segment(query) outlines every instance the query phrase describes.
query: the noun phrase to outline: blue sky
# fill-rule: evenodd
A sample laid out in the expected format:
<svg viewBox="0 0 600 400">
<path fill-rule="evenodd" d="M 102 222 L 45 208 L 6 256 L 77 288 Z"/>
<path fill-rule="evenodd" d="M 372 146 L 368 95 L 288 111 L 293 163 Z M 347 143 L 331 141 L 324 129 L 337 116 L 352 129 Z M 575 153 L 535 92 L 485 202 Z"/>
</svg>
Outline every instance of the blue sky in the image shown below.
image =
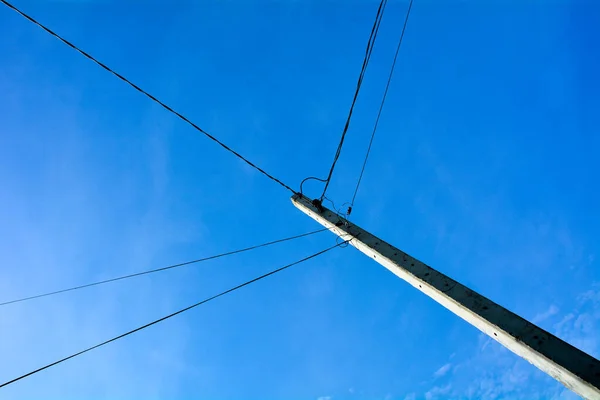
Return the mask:
<svg viewBox="0 0 600 400">
<path fill-rule="evenodd" d="M 415 0 L 399 61 L 353 216 L 354 222 L 598 358 L 600 321 L 600 191 L 596 184 L 600 163 L 598 52 L 600 6 L 592 1 L 464 1 L 451 3 Z M 66 46 L 4 7 L 0 9 L 0 183 L 1 301 L 201 257 L 315 229 L 317 225 L 290 205 L 289 194 Z M 568 399 L 577 397 L 352 248 L 339 249 L 166 322 L 2 389 L 3 398 L 20 399 L 395 399 Z M 139 84 L 293 187 L 305 177 L 326 175 L 347 113 L 377 3 L 370 1 L 175 2 L 15 1 L 16 5 Z M 292 243 L 151 276 L 0 308 L 0 376 L 4 381 L 195 302 L 269 270 L 332 245 L 335 239 L 325 233 Z M 340 205 L 351 197 L 408 2 L 390 1 L 342 156 L 332 180 L 330 197 Z M 305 191 L 316 197 L 322 187 L 312 182 Z"/>
</svg>

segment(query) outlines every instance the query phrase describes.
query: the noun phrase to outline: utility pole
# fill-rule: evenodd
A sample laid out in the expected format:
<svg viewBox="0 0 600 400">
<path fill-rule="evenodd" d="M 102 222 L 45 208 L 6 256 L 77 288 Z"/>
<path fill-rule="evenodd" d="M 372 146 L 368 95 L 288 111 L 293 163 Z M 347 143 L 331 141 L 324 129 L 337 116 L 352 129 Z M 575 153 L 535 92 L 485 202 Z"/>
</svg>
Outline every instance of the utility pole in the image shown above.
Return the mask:
<svg viewBox="0 0 600 400">
<path fill-rule="evenodd" d="M 377 262 L 402 279 L 513 352 L 548 374 L 585 399 L 600 399 L 600 361 L 499 305 L 378 238 L 328 209 L 304 196 L 297 194 L 292 197 L 293 205 L 325 227 L 344 239 L 352 238 L 350 243 L 360 251 Z"/>
</svg>

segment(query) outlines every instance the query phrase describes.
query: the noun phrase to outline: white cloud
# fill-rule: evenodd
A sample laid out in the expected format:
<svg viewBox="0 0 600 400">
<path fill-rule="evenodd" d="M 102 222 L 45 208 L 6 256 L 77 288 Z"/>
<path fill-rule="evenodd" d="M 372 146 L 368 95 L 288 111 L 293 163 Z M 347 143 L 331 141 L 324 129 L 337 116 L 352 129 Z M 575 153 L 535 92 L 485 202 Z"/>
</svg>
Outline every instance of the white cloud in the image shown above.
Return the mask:
<svg viewBox="0 0 600 400">
<path fill-rule="evenodd" d="M 452 388 L 450 384 L 443 386 L 437 386 L 425 393 L 425 399 L 428 400 L 432 400 L 440 398 L 447 398 Z"/>
<path fill-rule="evenodd" d="M 578 301 L 581 303 L 579 304 L 588 302 L 597 303 L 597 305 L 600 305 L 600 285 L 599 283 L 595 283 L 591 289 L 582 293 L 578 296 Z"/>
<path fill-rule="evenodd" d="M 404 400 L 413 400 L 421 396 L 429 400 L 448 398 L 460 398 L 488 400 L 507 399 L 551 399 L 560 400 L 575 399 L 579 397 L 549 376 L 515 355 L 482 333 L 479 337 L 479 345 L 470 358 L 442 366 L 435 372 L 434 377 L 438 378 L 453 370 L 452 386 L 436 386 L 423 394 L 412 394 Z M 577 298 L 577 306 L 569 313 L 562 315 L 554 304 L 536 317 L 538 321 L 545 320 L 553 333 L 570 343 L 596 357 L 600 351 L 600 341 L 595 333 L 600 331 L 600 285 L 593 283 L 592 288 L 581 293 Z"/>
<path fill-rule="evenodd" d="M 539 313 L 532 318 L 532 322 L 535 324 L 538 324 L 557 314 L 559 311 L 558 307 L 554 305 L 551 305 L 545 312 Z"/>
<path fill-rule="evenodd" d="M 404 400 L 416 400 L 416 393 L 412 392 L 405 396 Z"/>
<path fill-rule="evenodd" d="M 320 396 L 322 397 L 318 397 L 317 400 L 332 400 L 332 397 L 330 396 Z"/>
<path fill-rule="evenodd" d="M 600 357 L 600 340 L 597 333 L 600 329 L 600 283 L 594 283 L 590 289 L 581 293 L 577 298 L 578 306 L 575 311 L 564 316 L 557 322 L 553 326 L 553 332 L 562 339 L 566 341 L 595 357 Z"/>
<path fill-rule="evenodd" d="M 443 162 L 443 158 L 436 155 L 434 148 L 425 148 L 420 155 L 423 160 L 428 160 L 437 175 L 440 186 L 435 192 L 426 190 L 416 192 L 416 207 L 429 222 L 428 232 L 438 233 L 436 251 L 451 253 L 456 260 L 474 257 L 485 267 L 479 275 L 462 270 L 456 274 L 475 289 L 520 315 L 527 315 L 546 329 L 597 357 L 596 353 L 600 352 L 600 340 L 596 339 L 600 326 L 600 301 L 590 302 L 600 290 L 585 290 L 578 298 L 587 304 L 573 305 L 577 292 L 585 288 L 588 282 L 581 279 L 584 274 L 595 277 L 597 268 L 589 267 L 595 260 L 589 254 L 598 250 L 585 245 L 587 240 L 578 240 L 582 232 L 568 223 L 559 210 L 537 211 L 534 215 L 512 209 L 502 191 L 469 191 L 461 178 Z M 452 389 L 444 398 L 495 399 L 548 399 L 569 394 L 562 385 L 485 335 L 481 335 L 478 349 L 457 348 L 458 355 L 452 359 Z M 471 222 L 462 229 L 458 218 L 448 211 L 451 206 L 456 213 L 464 212 Z M 435 398 L 436 390 L 425 388 L 417 393 L 418 397 Z M 526 280 L 533 276 L 553 276 L 543 284 Z M 441 207 L 442 202 L 434 199 L 445 195 L 448 203 Z M 473 227 L 487 234 L 482 236 L 473 235 Z M 575 265 L 578 277 L 568 270 L 569 265 Z M 448 273 L 453 267 L 447 263 Z"/>
<path fill-rule="evenodd" d="M 435 379 L 436 378 L 439 378 L 447 374 L 447 373 L 450 369 L 452 365 L 451 363 L 447 363 L 438 369 L 434 374 Z"/>
<path fill-rule="evenodd" d="M 492 368 L 472 381 L 466 390 L 470 398 L 487 399 L 496 399 L 508 396 L 517 399 L 540 398 L 563 399 L 577 399 L 577 395 L 565 388 L 559 383 L 511 353 L 506 351 L 497 343 L 492 341 L 487 352 L 481 352 L 477 358 L 477 364 L 487 364 Z M 582 293 L 578 297 L 578 306 L 573 312 L 560 316 L 557 306 L 550 306 L 548 310 L 533 318 L 539 321 L 547 320 L 551 323 L 554 319 L 552 332 L 561 338 L 592 355 L 597 357 L 600 349 L 600 342 L 595 334 L 600 328 L 600 293 L 598 284 L 594 284 L 591 289 Z M 548 382 L 544 387 L 534 386 L 528 384 L 535 376 L 535 381 Z"/>
</svg>

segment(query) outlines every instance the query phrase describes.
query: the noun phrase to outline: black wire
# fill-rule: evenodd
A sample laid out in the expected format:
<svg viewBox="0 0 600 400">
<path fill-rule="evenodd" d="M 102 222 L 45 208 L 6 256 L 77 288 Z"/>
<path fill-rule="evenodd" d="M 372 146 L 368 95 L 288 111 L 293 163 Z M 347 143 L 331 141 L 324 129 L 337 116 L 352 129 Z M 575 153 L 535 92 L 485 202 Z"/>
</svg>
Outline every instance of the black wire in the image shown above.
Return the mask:
<svg viewBox="0 0 600 400">
<path fill-rule="evenodd" d="M 308 177 L 303 180 L 302 181 L 300 185 L 300 194 L 303 195 L 303 184 L 308 180 L 316 180 L 322 182 L 326 182 L 326 180 L 325 179 L 321 179 L 316 177 Z"/>
<path fill-rule="evenodd" d="M 320 200 L 323 201 L 336 164 L 341 153 L 342 148 L 351 120 L 353 112 L 362 84 L 367 67 L 369 63 L 383 14 L 388 0 L 381 0 L 366 48 L 365 56 L 355 92 L 344 128 L 341 137 L 340 142 L 338 146 L 328 175 L 325 181 L 325 186 Z"/>
<path fill-rule="evenodd" d="M 385 102 L 388 91 L 395 67 L 400 48 L 402 43 L 410 13 L 412 8 L 413 0 L 410 0 L 405 19 L 393 61 L 390 71 L 385 89 L 383 96 L 376 119 L 370 140 L 367 151 L 357 183 L 351 203 L 351 207 L 353 207 L 358 190 L 362 179 L 375 135 Z"/>
<path fill-rule="evenodd" d="M 252 250 L 267 246 L 292 240 L 329 230 L 326 228 L 322 229 L 302 234 L 257 245 L 233 251 L 207 257 L 173 265 L 118 277 L 78 286 L 28 297 L 23 298 L 0 303 L 0 306 L 2 306 L 48 296 L 76 290 L 94 286 L 117 281 L 139 276 L 167 270 L 193 264 L 215 259 Z"/>
<path fill-rule="evenodd" d="M 187 307 L 134 329 L 93 346 L 51 363 L 13 379 L 4 383 L 0 384 L 0 388 L 4 387 L 56 365 L 75 357 L 137 332 L 163 321 L 203 304 L 255 282 L 282 271 L 295 265 L 299 264 L 338 247 L 345 243 L 340 243 L 300 260 L 284 266 L 241 284 Z"/>
<path fill-rule="evenodd" d="M 334 200 L 332 200 L 326 196 L 325 195 L 324 200 L 328 201 L 331 205 L 333 210 L 337 211 L 336 212 L 337 214 L 338 209 L 333 201 Z"/>
<path fill-rule="evenodd" d="M 78 47 L 73 44 L 22 11 L 17 8 L 6 0 L 0 0 L 5 5 L 30 21 L 65 44 L 72 48 L 118 78 L 129 85 L 161 106 L 168 111 L 172 113 L 185 122 L 218 144 L 223 148 L 236 156 L 240 159 L 272 180 L 285 188 L 295 194 L 296 192 L 289 186 L 253 163 L 231 148 L 204 130 L 184 116 L 126 78 Z"/>
<path fill-rule="evenodd" d="M 348 240 L 339 242 L 343 239 L 339 236 L 336 237 L 336 242 L 339 246 L 341 248 L 346 248 L 348 246 L 349 242 Z"/>
<path fill-rule="evenodd" d="M 342 210 L 341 212 L 341 208 L 338 208 L 332 200 L 326 196 L 323 198 L 331 204 L 332 208 L 339 217 L 345 217 L 345 214 Z"/>
<path fill-rule="evenodd" d="M 370 60 L 374 44 L 379 28 L 385 7 L 387 3 L 387 0 L 382 0 L 379 6 L 371 33 L 368 42 L 364 60 L 358 80 L 356 89 L 346 122 L 341 137 L 340 142 L 337 149 L 327 178 L 325 181 L 325 186 L 321 198 L 321 202 L 324 199 L 333 171 L 341 153 L 341 151 L 349 126 L 353 112 L 354 107 L 356 103 L 368 64 Z"/>
</svg>

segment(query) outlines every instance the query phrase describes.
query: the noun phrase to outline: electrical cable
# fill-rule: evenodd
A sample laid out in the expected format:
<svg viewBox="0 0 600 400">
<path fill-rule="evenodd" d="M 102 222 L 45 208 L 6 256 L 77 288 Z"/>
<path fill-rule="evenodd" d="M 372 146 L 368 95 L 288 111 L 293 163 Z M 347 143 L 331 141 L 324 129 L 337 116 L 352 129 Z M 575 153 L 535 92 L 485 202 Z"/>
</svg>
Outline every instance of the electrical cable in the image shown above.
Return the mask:
<svg viewBox="0 0 600 400">
<path fill-rule="evenodd" d="M 349 210 L 351 210 L 354 205 L 356 196 L 362 179 L 375 135 L 385 102 L 392 78 L 398 56 L 403 40 L 407 24 L 413 4 L 413 0 L 410 0 L 400 37 L 390 71 L 385 89 L 379 109 L 374 126 L 368 147 L 356 187 L 351 201 Z"/>
<path fill-rule="evenodd" d="M 170 112 L 225 149 L 273 181 L 295 194 L 296 192 L 289 186 L 263 169 L 247 159 L 224 143 L 198 126 L 186 117 L 141 88 L 119 73 L 109 67 L 75 45 L 62 37 L 53 31 L 5 0 L 0 0 L 5 5 L 25 18 L 56 38 L 81 54 L 85 57 L 93 62 L 138 91 Z"/>
<path fill-rule="evenodd" d="M 39 368 L 8 381 L 0 384 L 0 388 L 4 387 L 30 376 L 68 360 L 105 345 L 144 329 L 183 313 L 194 308 L 244 287 L 296 265 L 306 261 L 331 250 L 345 243 L 340 243 L 297 261 L 279 268 L 236 286 L 199 302 L 163 317 L 146 324 L 110 339 L 58 360 Z"/>
<path fill-rule="evenodd" d="M 3 306 L 15 303 L 22 302 L 39 298 L 58 294 L 99 285 L 126 279 L 167 270 L 193 264 L 215 259 L 256 249 L 308 236 L 328 230 L 326 227 L 318 230 L 273 241 L 233 251 L 194 260 L 164 267 L 145 271 L 122 276 L 82 285 L 69 288 L 46 293 L 13 300 L 0 303 L 0 306 Z"/>
<path fill-rule="evenodd" d="M 341 153 L 343 145 L 351 120 L 353 112 L 362 84 L 371 56 L 383 15 L 387 4 L 387 0 L 381 0 L 367 45 L 362 67 L 358 80 L 355 92 L 344 128 L 329 172 L 325 182 L 325 186 L 322 194 L 320 200 L 322 202 L 324 198 L 334 170 Z"/>
<path fill-rule="evenodd" d="M 303 195 L 303 185 L 306 181 L 311 180 L 316 180 L 322 182 L 326 182 L 326 180 L 324 179 L 319 178 L 315 177 L 306 177 L 300 184 L 300 194 Z"/>
</svg>

